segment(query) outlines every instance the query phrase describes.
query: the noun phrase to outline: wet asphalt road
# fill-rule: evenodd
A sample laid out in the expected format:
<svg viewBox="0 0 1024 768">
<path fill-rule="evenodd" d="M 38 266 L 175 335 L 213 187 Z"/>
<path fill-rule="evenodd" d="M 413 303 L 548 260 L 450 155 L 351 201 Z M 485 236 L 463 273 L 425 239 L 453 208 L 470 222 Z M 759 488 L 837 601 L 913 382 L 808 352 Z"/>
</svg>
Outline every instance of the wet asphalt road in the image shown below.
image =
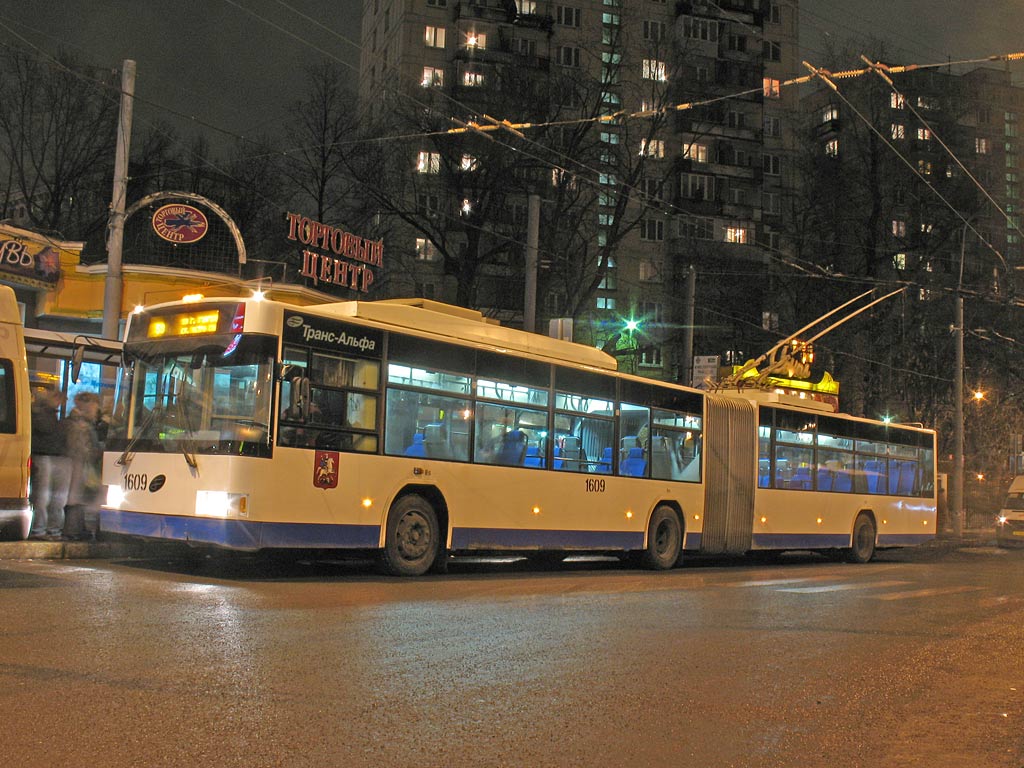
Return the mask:
<svg viewBox="0 0 1024 768">
<path fill-rule="evenodd" d="M 449 575 L 407 581 L 378 576 L 365 565 L 330 562 L 271 563 L 253 560 L 0 561 L 0 762 L 7 766 L 835 766 L 1022 767 L 1024 758 L 1024 552 L 980 548 L 883 553 L 869 566 L 838 565 L 815 556 L 786 556 L 781 564 L 694 560 L 671 573 L 649 573 L 606 562 L 569 563 L 557 570 L 478 562 L 455 564 Z"/>
</svg>

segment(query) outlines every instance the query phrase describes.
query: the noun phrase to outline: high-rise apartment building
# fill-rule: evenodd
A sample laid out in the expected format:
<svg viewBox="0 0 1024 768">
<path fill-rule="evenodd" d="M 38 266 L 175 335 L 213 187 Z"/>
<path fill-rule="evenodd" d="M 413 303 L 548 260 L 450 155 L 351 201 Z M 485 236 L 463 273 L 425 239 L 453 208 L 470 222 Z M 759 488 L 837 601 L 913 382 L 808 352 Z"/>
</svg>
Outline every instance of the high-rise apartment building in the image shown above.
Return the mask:
<svg viewBox="0 0 1024 768">
<path fill-rule="evenodd" d="M 539 199 L 538 329 L 552 317 L 573 316 L 576 340 L 616 348 L 622 367 L 660 378 L 688 381 L 687 354 L 720 354 L 724 363 L 759 354 L 779 320 L 770 281 L 775 257 L 787 250 L 785 222 L 793 200 L 798 98 L 784 82 L 798 73 L 797 0 L 679 0 L 365 0 L 363 17 L 359 107 L 377 135 L 407 137 L 391 144 L 407 180 L 393 187 L 382 213 L 394 223 L 385 236 L 396 267 L 388 291 L 466 302 L 506 321 L 522 322 L 524 253 L 529 243 L 530 196 Z M 493 120 L 533 126 L 481 133 L 472 129 Z M 692 350 L 684 349 L 684 328 L 692 312 L 698 330 Z M 691 266 L 696 271 L 695 314 L 684 286 Z M 440 137 L 437 131 L 469 123 L 469 133 Z"/>
</svg>

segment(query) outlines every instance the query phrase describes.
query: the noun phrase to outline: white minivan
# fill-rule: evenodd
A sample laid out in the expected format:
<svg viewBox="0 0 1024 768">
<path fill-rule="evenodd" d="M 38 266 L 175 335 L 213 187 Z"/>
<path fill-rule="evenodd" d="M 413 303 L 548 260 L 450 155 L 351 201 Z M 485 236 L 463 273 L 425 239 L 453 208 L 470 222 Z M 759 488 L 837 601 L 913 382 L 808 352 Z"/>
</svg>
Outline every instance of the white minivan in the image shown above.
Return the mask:
<svg viewBox="0 0 1024 768">
<path fill-rule="evenodd" d="M 997 544 L 1002 547 L 1014 543 L 1024 544 L 1024 475 L 1019 475 L 1013 479 L 1004 502 L 998 516 L 996 528 Z"/>
<path fill-rule="evenodd" d="M 9 286 L 0 286 L 0 540 L 25 540 L 29 534 L 32 516 L 28 497 L 30 465 L 30 428 L 31 404 L 23 328 L 14 291 Z"/>
</svg>

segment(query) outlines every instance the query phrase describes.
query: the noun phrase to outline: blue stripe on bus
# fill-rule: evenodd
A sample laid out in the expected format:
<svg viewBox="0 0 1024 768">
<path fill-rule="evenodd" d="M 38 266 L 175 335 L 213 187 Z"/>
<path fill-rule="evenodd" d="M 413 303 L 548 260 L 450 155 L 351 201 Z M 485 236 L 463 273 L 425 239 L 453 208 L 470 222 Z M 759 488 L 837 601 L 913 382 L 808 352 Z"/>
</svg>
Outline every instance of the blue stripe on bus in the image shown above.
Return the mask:
<svg viewBox="0 0 1024 768">
<path fill-rule="evenodd" d="M 587 549 L 629 550 L 643 548 L 644 533 L 638 532 L 501 529 L 481 528 L 455 528 L 452 532 L 452 548 L 457 550 L 466 549 L 514 549 L 547 548 Z"/>
<path fill-rule="evenodd" d="M 763 549 L 814 549 L 846 547 L 850 546 L 851 538 L 849 534 L 756 534 L 752 535 L 752 547 Z"/>
<path fill-rule="evenodd" d="M 105 509 L 100 512 L 101 531 L 150 538 L 208 544 L 243 550 L 254 550 L 262 548 L 375 548 L 379 545 L 380 528 L 372 525 L 339 525 L 292 523 L 274 523 L 147 514 Z"/>
<path fill-rule="evenodd" d="M 934 534 L 928 533 L 922 533 L 920 534 L 879 534 L 877 540 L 878 546 L 909 546 L 922 544 L 935 538 Z"/>
</svg>

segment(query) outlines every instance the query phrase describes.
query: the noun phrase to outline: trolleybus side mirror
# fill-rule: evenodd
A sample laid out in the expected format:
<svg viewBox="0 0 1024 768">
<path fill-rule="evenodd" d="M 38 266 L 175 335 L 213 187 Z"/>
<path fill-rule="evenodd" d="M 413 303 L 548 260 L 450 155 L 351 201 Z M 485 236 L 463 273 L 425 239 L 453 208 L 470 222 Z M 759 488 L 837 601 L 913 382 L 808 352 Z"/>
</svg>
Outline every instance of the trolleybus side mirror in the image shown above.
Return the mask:
<svg viewBox="0 0 1024 768">
<path fill-rule="evenodd" d="M 84 345 L 76 345 L 73 351 L 71 361 L 71 368 L 70 377 L 72 382 L 77 384 L 83 363 L 84 359 L 85 348 Z"/>
</svg>

